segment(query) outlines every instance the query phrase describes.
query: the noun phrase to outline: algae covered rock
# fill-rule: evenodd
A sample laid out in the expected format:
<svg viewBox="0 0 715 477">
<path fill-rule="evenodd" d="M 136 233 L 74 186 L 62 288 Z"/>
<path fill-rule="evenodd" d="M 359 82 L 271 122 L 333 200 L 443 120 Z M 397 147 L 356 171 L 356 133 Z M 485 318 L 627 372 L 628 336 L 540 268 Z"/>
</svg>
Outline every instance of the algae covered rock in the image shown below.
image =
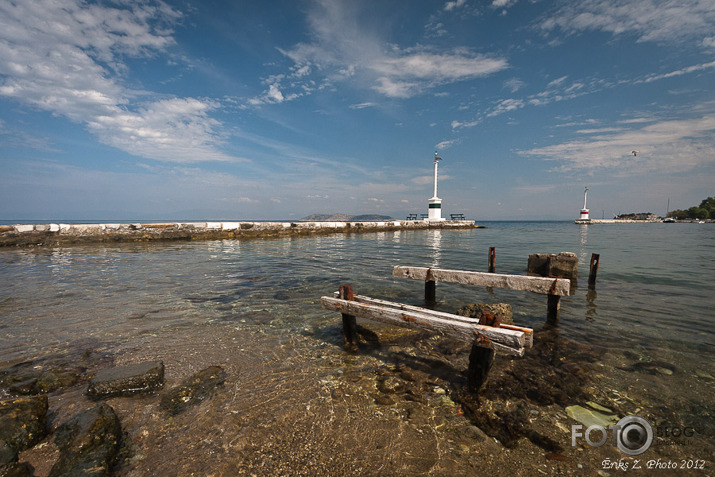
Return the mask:
<svg viewBox="0 0 715 477">
<path fill-rule="evenodd" d="M 508 324 L 513 324 L 513 314 L 511 305 L 504 303 L 489 304 L 481 303 L 475 303 L 464 306 L 457 311 L 457 315 L 475 318 L 480 318 L 483 313 L 488 313 L 501 320 L 501 323 Z"/>
<path fill-rule="evenodd" d="M 42 440 L 47 434 L 47 420 L 48 400 L 46 395 L 38 396 L 24 397 L 0 400 L 0 438 L 8 447 L 17 453 L 30 448 Z"/>
<path fill-rule="evenodd" d="M 18 364 L 0 371 L 0 387 L 5 388 L 12 394 L 33 395 L 51 392 L 62 388 L 71 386 L 80 381 L 83 369 L 66 363 L 60 362 L 56 359 L 52 359 L 45 361 L 29 361 Z"/>
<path fill-rule="evenodd" d="M 183 411 L 188 407 L 199 403 L 211 396 L 215 391 L 216 387 L 222 385 L 226 379 L 226 373 L 220 366 L 211 366 L 198 372 L 186 379 L 178 386 L 173 388 L 162 396 L 160 407 L 172 415 L 176 415 Z"/>
<path fill-rule="evenodd" d="M 606 428 L 610 425 L 616 424 L 619 420 L 618 415 L 609 414 L 605 414 L 596 410 L 587 408 L 577 405 L 569 406 L 565 409 L 568 416 L 573 419 L 588 427 L 596 425 Z"/>
<path fill-rule="evenodd" d="M 118 367 L 104 369 L 99 371 L 90 381 L 87 392 L 88 396 L 93 399 L 99 399 L 120 396 L 129 396 L 137 394 L 153 392 L 161 388 L 164 381 L 164 364 L 160 361 L 153 361 Z"/>
<path fill-rule="evenodd" d="M 102 404 L 91 409 L 79 413 L 60 426 L 55 433 L 55 442 L 60 451 L 60 457 L 51 470 L 48 476 L 53 477 L 77 475 L 108 476 L 119 454 L 121 439 L 121 425 L 113 409 L 108 404 Z"/>
</svg>

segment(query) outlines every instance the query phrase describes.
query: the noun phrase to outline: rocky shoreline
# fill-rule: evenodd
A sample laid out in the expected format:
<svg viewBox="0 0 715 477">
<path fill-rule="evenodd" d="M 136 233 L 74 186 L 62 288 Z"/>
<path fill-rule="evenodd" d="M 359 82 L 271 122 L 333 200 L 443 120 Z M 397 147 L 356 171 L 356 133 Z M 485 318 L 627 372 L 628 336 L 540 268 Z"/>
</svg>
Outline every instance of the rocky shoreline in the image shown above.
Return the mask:
<svg viewBox="0 0 715 477">
<path fill-rule="evenodd" d="M 394 221 L 348 222 L 183 222 L 161 223 L 61 224 L 57 223 L 45 224 L 30 224 L 0 225 L 0 247 L 23 246 L 53 246 L 83 243 L 140 242 L 182 240 L 186 241 L 249 238 L 264 238 L 339 233 L 364 233 L 388 231 L 442 229 L 468 229 L 479 227 L 472 220 L 446 220 L 440 221 L 418 220 L 398 220 Z"/>
<path fill-rule="evenodd" d="M 0 476 L 28 477 L 34 475 L 35 468 L 20 458 L 20 454 L 31 449 L 52 436 L 59 455 L 49 471 L 49 476 L 81 475 L 109 476 L 130 445 L 115 410 L 106 400 L 115 397 L 127 397 L 160 392 L 164 385 L 164 365 L 162 361 L 152 361 L 123 366 L 104 368 L 91 374 L 84 365 L 98 364 L 90 351 L 77 361 L 59 357 L 53 359 L 23 362 L 0 371 L 0 390 L 16 396 L 0 399 Z M 169 416 L 174 416 L 212 396 L 216 388 L 225 382 L 227 373 L 219 366 L 211 366 L 188 377 L 180 384 L 161 393 L 161 409 Z M 77 413 L 56 427 L 50 424 L 55 415 L 48 403 L 48 393 L 87 382 L 85 394 L 95 405 Z"/>
</svg>

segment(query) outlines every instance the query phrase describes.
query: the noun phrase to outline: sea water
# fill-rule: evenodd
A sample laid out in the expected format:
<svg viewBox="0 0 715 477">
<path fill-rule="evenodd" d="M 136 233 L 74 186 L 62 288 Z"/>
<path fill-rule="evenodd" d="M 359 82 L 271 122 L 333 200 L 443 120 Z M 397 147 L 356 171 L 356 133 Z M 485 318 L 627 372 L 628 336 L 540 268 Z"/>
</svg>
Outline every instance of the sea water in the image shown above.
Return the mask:
<svg viewBox="0 0 715 477">
<path fill-rule="evenodd" d="M 0 368 L 49 356 L 97 352 L 118 364 L 161 358 L 166 365 L 168 382 L 175 383 L 207 365 L 218 364 L 229 369 L 228 387 L 203 414 L 178 428 L 166 424 L 151 402 L 138 406 L 123 399 L 116 404 L 127 429 L 148 446 L 128 460 L 123 472 L 142 476 L 172 460 L 174 472 L 189 472 L 211 448 L 221 474 L 243 469 L 237 460 L 254 472 L 267 462 L 260 453 L 280 453 L 281 442 L 298 454 L 284 455 L 285 468 L 273 461 L 272 471 L 308 468 L 311 455 L 331 470 L 321 449 L 329 447 L 347 462 L 342 470 L 433 472 L 437 469 L 462 469 L 461 462 L 480 467 L 463 454 L 440 456 L 439 448 L 450 448 L 446 434 L 441 444 L 438 432 L 427 440 L 407 425 L 390 437 L 390 425 L 379 423 L 391 412 L 365 401 L 334 393 L 348 378 L 369 387 L 371 370 L 390 360 L 389 352 L 420 354 L 406 341 L 351 357 L 343 352 L 339 315 L 320 309 L 320 296 L 332 294 L 343 283 L 351 284 L 358 294 L 423 306 L 423 284 L 414 280 L 391 278 L 394 265 L 432 266 L 449 269 L 487 271 L 488 247 L 496 247 L 496 272 L 525 275 L 529 253 L 576 252 L 580 277 L 570 296 L 562 298 L 557 333 L 575 346 L 598 349 L 599 384 L 645 412 L 661 408 L 673 426 L 696 426 L 700 434 L 712 439 L 715 302 L 715 228 L 710 224 L 618 224 L 581 226 L 566 222 L 485 222 L 486 229 L 387 232 L 265 239 L 0 249 Z M 546 298 L 534 293 L 438 283 L 436 308 L 451 312 L 468 303 L 480 301 L 511 303 L 516 324 L 539 330 L 545 326 Z M 359 459 L 343 445 L 332 448 L 335 436 L 346 435 L 353 444 L 359 441 L 353 432 L 329 427 L 357 426 L 379 444 Z M 401 441 L 421 443 L 430 462 L 389 457 Z M 593 252 L 601 255 L 595 291 L 587 287 L 589 261 Z M 59 392 L 54 402 L 57 422 L 74 411 Z M 307 442 L 304 452 L 295 450 L 295 442 Z M 291 422 L 280 422 L 280 416 L 293 416 Z M 562 444 L 568 449 L 570 436 L 564 435 Z"/>
</svg>

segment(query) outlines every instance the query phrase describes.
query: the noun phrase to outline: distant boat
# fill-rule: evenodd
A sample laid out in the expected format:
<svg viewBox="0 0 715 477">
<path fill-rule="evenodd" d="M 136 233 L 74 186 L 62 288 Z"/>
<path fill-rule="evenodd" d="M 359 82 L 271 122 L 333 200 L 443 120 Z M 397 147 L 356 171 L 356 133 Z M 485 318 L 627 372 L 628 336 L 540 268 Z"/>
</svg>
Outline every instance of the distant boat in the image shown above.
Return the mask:
<svg viewBox="0 0 715 477">
<path fill-rule="evenodd" d="M 676 223 L 676 220 L 672 217 L 668 217 L 663 220 L 663 223 Z"/>
</svg>

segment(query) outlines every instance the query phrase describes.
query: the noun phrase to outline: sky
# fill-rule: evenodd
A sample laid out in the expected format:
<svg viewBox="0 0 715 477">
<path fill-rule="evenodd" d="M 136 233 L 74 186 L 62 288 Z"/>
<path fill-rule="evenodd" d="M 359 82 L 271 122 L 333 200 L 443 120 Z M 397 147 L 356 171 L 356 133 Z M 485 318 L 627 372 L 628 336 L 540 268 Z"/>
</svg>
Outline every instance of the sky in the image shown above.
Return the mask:
<svg viewBox="0 0 715 477">
<path fill-rule="evenodd" d="M 666 213 L 667 209 L 688 208 L 715 194 L 715 2 L 711 0 L 423 0 L 273 0 L 269 2 L 205 0 L 0 0 L 0 220 L 292 220 L 314 213 L 379 214 L 403 218 L 410 213 L 427 213 L 427 200 L 433 195 L 433 154 L 440 154 L 438 195 L 443 199 L 443 216 L 458 212 L 477 220 L 577 219 L 588 186 L 588 206 L 594 219 L 632 212 Z"/>
</svg>

